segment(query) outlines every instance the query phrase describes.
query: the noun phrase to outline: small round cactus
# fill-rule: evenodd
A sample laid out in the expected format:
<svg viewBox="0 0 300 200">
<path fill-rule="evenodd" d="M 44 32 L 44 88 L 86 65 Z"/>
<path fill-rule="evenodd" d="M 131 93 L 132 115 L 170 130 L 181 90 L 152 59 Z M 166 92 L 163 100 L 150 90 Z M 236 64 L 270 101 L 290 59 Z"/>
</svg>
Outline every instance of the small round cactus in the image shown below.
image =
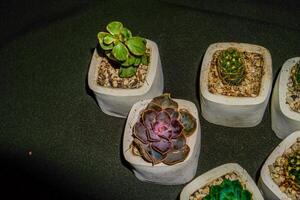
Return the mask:
<svg viewBox="0 0 300 200">
<path fill-rule="evenodd" d="M 217 61 L 217 68 L 220 79 L 221 77 L 222 82 L 226 84 L 227 83 L 231 85 L 237 85 L 244 79 L 245 75 L 245 69 L 244 62 L 243 58 L 241 54 L 237 49 L 233 48 L 229 48 L 227 49 L 222 51 L 220 55 L 218 56 Z"/>
<path fill-rule="evenodd" d="M 196 120 L 186 109 L 178 109 L 178 104 L 170 98 L 170 94 L 164 94 L 155 98 L 154 98 L 142 112 L 139 120 L 133 127 L 133 136 L 132 151 L 134 155 L 142 157 L 145 161 L 152 163 L 152 165 L 163 163 L 167 165 L 172 165 L 184 161 L 188 156 L 190 149 L 186 142 L 186 138 L 194 133 L 197 125 Z"/>
<path fill-rule="evenodd" d="M 300 61 L 298 61 L 295 66 L 294 69 L 295 67 L 295 71 L 293 75 L 292 76 L 294 88 L 298 91 L 300 91 Z"/>
<path fill-rule="evenodd" d="M 101 49 L 104 51 L 106 56 L 111 60 L 117 62 L 120 66 L 119 76 L 122 78 L 128 78 L 134 76 L 136 72 L 137 67 L 141 64 L 147 65 L 149 61 L 149 56 L 146 51 L 146 43 L 147 43 L 146 39 L 137 36 L 133 36 L 130 30 L 124 27 L 122 23 L 117 21 L 113 21 L 108 24 L 106 28 L 108 32 L 98 32 L 98 38 Z"/>
<path fill-rule="evenodd" d="M 203 198 L 203 200 L 251 200 L 252 198 L 252 194 L 247 190 L 243 189 L 242 185 L 241 184 L 238 180 L 234 180 L 232 181 L 228 179 L 224 179 L 222 183 L 219 185 L 215 185 L 210 188 L 210 191 L 208 195 Z"/>
</svg>

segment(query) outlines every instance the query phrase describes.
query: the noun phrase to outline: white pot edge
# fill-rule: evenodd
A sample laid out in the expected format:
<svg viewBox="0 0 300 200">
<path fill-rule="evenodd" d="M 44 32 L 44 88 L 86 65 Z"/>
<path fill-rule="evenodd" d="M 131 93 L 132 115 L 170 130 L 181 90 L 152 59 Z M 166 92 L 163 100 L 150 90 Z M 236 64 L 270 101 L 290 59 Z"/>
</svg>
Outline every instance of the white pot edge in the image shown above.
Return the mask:
<svg viewBox="0 0 300 200">
<path fill-rule="evenodd" d="M 260 104 L 267 100 L 270 95 L 272 87 L 272 62 L 271 55 L 268 49 L 261 46 L 250 44 L 244 43 L 224 42 L 219 43 L 215 43 L 210 45 L 207 50 L 203 59 L 201 68 L 200 83 L 200 91 L 202 96 L 207 100 L 221 104 L 230 105 L 251 105 Z M 208 71 L 210 68 L 210 63 L 213 55 L 215 51 L 230 48 L 228 47 L 233 47 L 242 50 L 259 53 L 263 55 L 265 64 L 264 65 L 265 74 L 263 75 L 260 93 L 257 97 L 253 98 L 254 97 L 230 97 L 222 95 L 218 95 L 210 93 L 207 88 L 208 78 Z"/>
<path fill-rule="evenodd" d="M 263 200 L 263 198 L 258 188 L 253 180 L 250 176 L 245 169 L 242 168 L 239 164 L 235 163 L 229 163 L 217 167 L 204 173 L 196 178 L 191 182 L 184 187 L 180 195 L 180 200 L 189 200 L 190 195 L 194 193 L 195 191 L 204 186 L 210 182 L 228 173 L 233 172 L 233 171 L 237 173 L 245 183 L 246 185 L 246 189 L 250 191 L 253 195 L 253 199 L 256 200 Z"/>
<path fill-rule="evenodd" d="M 279 101 L 280 109 L 284 115 L 288 118 L 292 120 L 299 121 L 300 124 L 300 113 L 295 112 L 290 110 L 289 106 L 286 102 L 287 85 L 290 74 L 291 69 L 295 64 L 297 62 L 300 60 L 300 57 L 293 57 L 295 58 L 288 59 L 283 65 L 280 73 L 279 86 Z"/>
<path fill-rule="evenodd" d="M 145 161 L 141 158 L 142 157 L 132 155 L 131 150 L 129 147 L 133 140 L 133 137 L 131 136 L 132 132 L 132 127 L 138 119 L 139 118 L 139 114 L 147 105 L 152 99 L 146 99 L 148 100 L 143 100 L 138 102 L 134 104 L 129 114 L 127 119 L 123 137 L 123 154 L 127 162 L 134 165 L 147 166 L 151 167 L 153 165 L 152 164 Z M 192 136 L 188 137 L 187 138 L 187 143 L 190 147 L 190 151 L 188 156 L 183 162 L 175 164 L 176 165 L 169 166 L 162 163 L 155 165 L 155 166 L 159 167 L 168 168 L 172 168 L 180 166 L 190 160 L 194 151 L 196 143 L 197 134 L 199 134 L 200 138 L 200 142 L 201 140 L 201 127 L 198 115 L 198 111 L 197 108 L 194 103 L 191 102 L 186 100 L 171 98 L 178 103 L 179 107 L 180 108 L 184 108 L 191 112 L 191 113 L 195 118 L 197 122 L 197 127 L 194 134 Z M 201 147 L 201 142 L 200 145 Z"/>
<path fill-rule="evenodd" d="M 152 41 L 147 39 L 147 47 L 150 48 L 150 65 L 149 70 L 147 74 L 145 82 L 142 87 L 135 89 L 110 88 L 104 87 L 97 84 L 98 71 L 97 66 L 97 58 L 98 54 L 96 48 L 94 51 L 91 62 L 89 67 L 88 78 L 88 84 L 90 89 L 94 92 L 98 94 L 104 94 L 112 96 L 120 97 L 121 96 L 138 96 L 146 94 L 150 89 L 156 74 L 158 59 L 159 54 L 157 45 L 156 43 Z"/>
<path fill-rule="evenodd" d="M 300 131 L 295 131 L 287 137 L 274 149 L 265 162 L 262 168 L 260 173 L 260 177 L 262 182 L 270 191 L 265 191 L 265 195 L 268 196 L 267 192 L 271 192 L 280 199 L 283 200 L 287 200 L 291 199 L 289 198 L 282 192 L 280 190 L 276 183 L 274 182 L 270 176 L 270 174 L 268 166 L 273 164 L 278 156 L 282 155 L 286 149 L 288 149 L 291 145 L 295 143 L 298 137 L 300 137 Z"/>
</svg>

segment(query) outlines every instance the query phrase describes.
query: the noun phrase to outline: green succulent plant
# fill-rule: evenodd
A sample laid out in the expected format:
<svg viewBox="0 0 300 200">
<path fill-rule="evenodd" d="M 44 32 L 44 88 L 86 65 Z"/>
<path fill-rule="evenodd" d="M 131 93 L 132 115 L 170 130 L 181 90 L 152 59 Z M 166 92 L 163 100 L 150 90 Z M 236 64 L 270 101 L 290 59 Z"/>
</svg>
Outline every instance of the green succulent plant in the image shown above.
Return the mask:
<svg viewBox="0 0 300 200">
<path fill-rule="evenodd" d="M 292 78 L 293 79 L 294 87 L 296 90 L 300 91 L 300 61 L 298 61 L 295 66 L 295 71 L 296 69 L 295 73 Z"/>
<path fill-rule="evenodd" d="M 240 182 L 237 180 L 232 181 L 228 179 L 224 179 L 222 183 L 220 185 L 216 185 L 211 187 L 210 188 L 209 194 L 202 199 L 205 200 L 250 200 L 252 199 L 252 195 L 248 190 L 244 190 Z"/>
<path fill-rule="evenodd" d="M 222 51 L 220 55 L 218 56 L 217 61 L 217 68 L 219 76 L 223 82 L 223 83 L 227 83 L 233 85 L 237 85 L 244 79 L 245 75 L 245 69 L 244 62 L 243 58 L 241 54 L 237 49 L 233 48 L 229 48 L 227 49 Z"/>
<path fill-rule="evenodd" d="M 122 23 L 117 21 L 114 21 L 109 23 L 106 27 L 108 32 L 98 32 L 98 38 L 101 49 L 103 49 L 106 56 L 111 60 L 117 62 L 120 66 L 119 76 L 122 78 L 128 78 L 134 76 L 136 72 L 137 68 L 141 63 L 147 65 L 149 61 L 149 56 L 146 51 L 146 45 L 147 41 L 143 38 L 138 36 L 132 36 L 131 32 L 128 28 L 124 27 Z"/>
<path fill-rule="evenodd" d="M 288 164 L 287 169 L 288 175 L 295 183 L 297 185 L 300 187 L 300 153 L 295 153 L 295 154 L 291 156 L 288 160 Z"/>
</svg>

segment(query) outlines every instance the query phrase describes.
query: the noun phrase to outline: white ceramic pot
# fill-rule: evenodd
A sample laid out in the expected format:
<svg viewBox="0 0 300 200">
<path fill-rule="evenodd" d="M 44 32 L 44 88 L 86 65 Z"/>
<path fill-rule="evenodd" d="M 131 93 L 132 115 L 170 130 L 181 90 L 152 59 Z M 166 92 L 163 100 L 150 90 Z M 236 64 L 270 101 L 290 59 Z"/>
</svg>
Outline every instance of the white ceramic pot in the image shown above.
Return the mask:
<svg viewBox="0 0 300 200">
<path fill-rule="evenodd" d="M 261 170 L 259 182 L 259 184 L 258 184 L 267 200 L 291 200 L 285 193 L 281 192 L 278 186 L 272 179 L 270 175 L 270 173 L 269 166 L 273 164 L 277 158 L 283 154 L 285 150 L 289 148 L 296 142 L 298 137 L 300 137 L 300 131 L 296 131 L 284 139 L 273 151 L 267 159 L 264 164 Z"/>
<path fill-rule="evenodd" d="M 286 104 L 286 94 L 288 89 L 287 85 L 291 70 L 295 63 L 299 61 L 300 57 L 296 57 L 288 60 L 284 63 L 279 75 L 276 81 L 273 92 L 272 96 L 271 113 L 272 124 L 272 128 L 278 137 L 282 139 L 286 137 L 291 133 L 297 130 L 300 130 L 300 113 L 295 112 L 290 109 L 288 104 Z"/>
<path fill-rule="evenodd" d="M 88 76 L 88 83 L 89 87 L 94 93 L 98 103 L 103 112 L 109 115 L 119 117 L 126 118 L 133 104 L 138 101 L 144 99 L 153 98 L 162 94 L 164 86 L 163 75 L 160 57 L 157 45 L 153 41 L 147 40 L 147 46 L 150 50 L 150 59 L 148 71 L 145 82 L 142 87 L 135 89 L 110 88 L 99 86 L 97 83 L 98 71 L 97 64 L 97 58 L 98 54 L 95 48 L 92 59 L 90 65 Z"/>
<path fill-rule="evenodd" d="M 244 169 L 239 165 L 235 163 L 228 163 L 215 168 L 199 176 L 191 182 L 185 186 L 180 195 L 180 200 L 189 200 L 189 198 L 194 192 L 208 184 L 216 179 L 225 175 L 229 173 L 234 172 L 238 175 L 246 186 L 246 189 L 251 192 L 253 196 L 253 200 L 263 200 L 263 198 L 258 188 L 253 180 L 250 176 L 245 169 Z"/>
<path fill-rule="evenodd" d="M 200 90 L 201 112 L 204 118 L 208 121 L 215 124 L 231 127 L 253 127 L 260 123 L 264 114 L 272 88 L 272 63 L 271 56 L 268 50 L 264 47 L 250 44 L 240 43 L 216 43 L 211 45 L 210 45 L 206 52 L 202 63 L 200 79 Z M 217 50 L 223 50 L 228 48 L 233 47 L 243 51 L 259 53 L 264 57 L 264 74 L 263 76 L 259 95 L 256 97 L 233 97 L 211 93 L 208 89 L 208 75 L 213 55 Z"/>
<path fill-rule="evenodd" d="M 147 162 L 143 160 L 140 156 L 133 155 L 130 146 L 133 140 L 132 133 L 132 127 L 139 119 L 141 111 L 146 108 L 151 99 L 140 101 L 134 104 L 128 116 L 124 132 L 123 141 L 123 154 L 125 158 L 132 167 L 135 175 L 139 180 L 149 182 L 160 184 L 168 185 L 172 185 L 183 184 L 191 180 L 195 175 L 197 168 L 200 151 L 201 143 L 201 131 L 197 108 L 194 103 L 185 100 L 177 99 L 172 99 L 177 102 L 180 108 L 185 108 L 194 116 L 197 121 L 197 127 L 195 131 L 191 136 L 187 137 L 187 143 L 190 148 L 190 151 L 188 156 L 184 161 L 171 166 L 161 163 L 153 166 L 152 163 Z"/>
</svg>

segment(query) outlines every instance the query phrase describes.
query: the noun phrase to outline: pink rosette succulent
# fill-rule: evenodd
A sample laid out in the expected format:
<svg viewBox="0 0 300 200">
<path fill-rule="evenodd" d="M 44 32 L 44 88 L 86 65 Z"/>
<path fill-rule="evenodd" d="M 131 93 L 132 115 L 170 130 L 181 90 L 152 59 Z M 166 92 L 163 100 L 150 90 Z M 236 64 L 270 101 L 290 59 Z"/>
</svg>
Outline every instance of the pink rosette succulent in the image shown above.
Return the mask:
<svg viewBox="0 0 300 200">
<path fill-rule="evenodd" d="M 188 155 L 190 150 L 189 146 L 186 143 L 186 138 L 193 134 L 195 132 L 197 124 L 196 120 L 187 109 L 178 109 L 178 103 L 171 99 L 170 94 L 164 94 L 155 98 L 154 98 L 142 112 L 140 116 L 140 120 L 133 125 L 133 135 L 134 139 L 132 144 L 133 154 L 142 157 L 145 161 L 150 162 L 154 165 L 159 163 L 163 163 L 167 165 L 172 165 L 184 161 Z"/>
</svg>

